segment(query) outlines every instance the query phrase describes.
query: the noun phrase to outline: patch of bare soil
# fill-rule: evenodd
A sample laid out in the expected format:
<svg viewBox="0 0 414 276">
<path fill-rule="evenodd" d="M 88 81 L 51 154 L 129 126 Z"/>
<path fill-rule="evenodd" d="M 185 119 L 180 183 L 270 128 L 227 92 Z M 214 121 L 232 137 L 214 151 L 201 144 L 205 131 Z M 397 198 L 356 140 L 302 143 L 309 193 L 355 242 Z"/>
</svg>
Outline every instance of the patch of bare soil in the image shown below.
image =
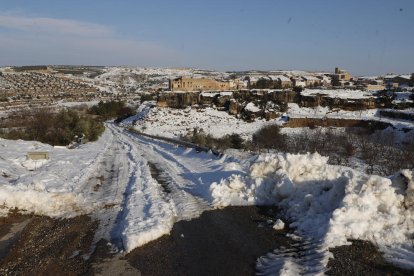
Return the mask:
<svg viewBox="0 0 414 276">
<path fill-rule="evenodd" d="M 0 275 L 78 275 L 85 274 L 89 268 L 89 261 L 84 259 L 82 255 L 89 253 L 93 239 L 95 230 L 97 226 L 97 222 L 92 221 L 89 216 L 81 216 L 70 219 L 52 219 L 47 217 L 33 216 L 30 220 L 21 233 L 17 241 L 13 244 L 8 253 L 0 262 Z"/>
<path fill-rule="evenodd" d="M 102 240 L 96 245 L 96 249 L 90 258 L 84 258 L 90 251 L 98 222 L 93 221 L 89 216 L 81 216 L 70 219 L 55 219 L 37 216 L 25 216 L 14 213 L 5 218 L 0 218 L 0 239 L 11 241 L 0 261 L 0 275 L 142 275 L 193 275 L 254 275 L 257 258 L 277 248 L 289 248 L 296 242 L 286 237 L 289 229 L 276 231 L 272 227 L 273 222 L 280 212 L 273 207 L 249 207 L 229 207 L 224 209 L 204 212 L 199 218 L 189 221 L 181 221 L 175 224 L 170 235 L 166 235 L 135 250 L 124 256 L 118 254 L 109 246 L 107 241 Z M 331 250 L 335 258 L 329 262 L 327 275 L 413 275 L 412 271 L 403 270 L 385 262 L 380 252 L 370 242 L 354 241 L 351 246 L 342 246 Z"/>
<path fill-rule="evenodd" d="M 385 261 L 381 252 L 370 242 L 357 240 L 352 240 L 352 245 L 349 245 L 337 247 L 330 250 L 335 257 L 329 261 L 328 265 L 329 271 L 325 274 L 330 275 L 347 275 L 351 276 L 358 275 L 376 276 L 391 275 L 414 275 L 414 271 L 405 270 L 395 266 Z"/>
<path fill-rule="evenodd" d="M 228 207 L 224 209 L 204 212 L 199 218 L 189 221 L 181 221 L 175 224 L 171 233 L 132 251 L 126 257 L 130 264 L 141 271 L 143 275 L 254 275 L 257 258 L 281 246 L 289 247 L 290 243 L 285 231 L 277 231 L 272 228 L 272 223 L 267 221 L 275 216 L 275 210 L 268 208 L 251 207 Z"/>
</svg>

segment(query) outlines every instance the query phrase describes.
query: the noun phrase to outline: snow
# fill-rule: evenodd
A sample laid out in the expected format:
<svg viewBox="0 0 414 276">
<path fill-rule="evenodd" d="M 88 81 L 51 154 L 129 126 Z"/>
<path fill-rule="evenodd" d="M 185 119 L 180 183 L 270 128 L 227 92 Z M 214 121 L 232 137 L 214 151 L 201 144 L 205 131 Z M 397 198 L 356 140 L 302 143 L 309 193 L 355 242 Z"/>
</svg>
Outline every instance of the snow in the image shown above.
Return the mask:
<svg viewBox="0 0 414 276">
<path fill-rule="evenodd" d="M 347 111 L 340 109 L 330 109 L 329 107 L 325 107 L 319 106 L 315 108 L 301 107 L 295 103 L 288 103 L 288 108 L 287 115 L 292 118 L 326 118 L 349 119 L 367 119 L 365 120 L 373 119 L 376 115 L 379 109 L 371 109 L 355 111 Z"/>
<path fill-rule="evenodd" d="M 291 80 L 287 77 L 283 75 L 274 75 L 276 76 L 271 75 L 268 77 L 272 80 L 279 80 L 285 82 L 289 81 Z"/>
<path fill-rule="evenodd" d="M 319 79 L 313 76 L 305 75 L 307 76 L 302 76 L 302 78 L 308 81 L 318 81 Z"/>
<path fill-rule="evenodd" d="M 277 219 L 273 226 L 273 229 L 278 230 L 283 230 L 285 226 L 285 224 L 282 220 L 278 219 Z"/>
<path fill-rule="evenodd" d="M 395 119 L 384 117 L 379 114 L 379 109 L 370 109 L 354 111 L 348 111 L 340 109 L 330 109 L 329 107 L 325 107 L 319 106 L 315 108 L 299 107 L 299 105 L 295 103 L 289 103 L 288 106 L 287 116 L 291 118 L 317 118 L 324 119 L 322 118 L 344 119 L 365 120 L 369 120 L 380 121 L 388 123 L 399 129 L 408 128 L 412 129 L 414 125 L 412 121 L 406 121 L 399 119 Z M 404 112 L 410 113 L 413 111 L 410 109 L 399 111 Z"/>
<path fill-rule="evenodd" d="M 267 123 L 265 120 L 257 120 L 251 123 L 246 122 L 226 113 L 228 112 L 219 111 L 213 108 L 206 108 L 201 110 L 188 107 L 187 109 L 182 110 L 178 109 L 154 107 L 154 103 L 148 102 L 139 107 L 136 115 L 129 118 L 122 123 L 130 127 L 135 120 L 136 122 L 135 129 L 144 133 L 171 138 L 177 138 L 193 131 L 194 128 L 202 128 L 206 134 L 210 134 L 214 137 L 220 137 L 234 133 L 239 134 L 246 139 L 251 139 L 252 134 L 254 133 Z"/>
<path fill-rule="evenodd" d="M 411 103 L 414 101 L 410 99 L 413 94 L 412 92 L 395 92 L 395 94 L 396 98 L 393 101 L 393 103 L 400 103 L 404 102 Z"/>
<path fill-rule="evenodd" d="M 228 77 L 228 74 L 224 72 L 211 71 L 198 69 L 186 68 L 157 68 L 135 67 L 123 67 L 116 66 L 112 67 L 105 67 L 103 74 L 100 75 L 93 79 L 93 85 L 102 90 L 111 93 L 117 93 L 121 92 L 121 87 L 125 88 L 127 91 L 141 93 L 147 88 L 167 88 L 169 79 L 173 79 L 177 77 L 206 78 L 223 79 Z M 85 80 L 89 80 L 86 77 Z"/>
<path fill-rule="evenodd" d="M 218 92 L 204 92 L 200 94 L 200 96 L 205 97 L 209 97 L 214 98 L 215 96 L 221 94 Z"/>
<path fill-rule="evenodd" d="M 128 176 L 129 174 L 129 182 L 126 190 L 127 192 L 126 203 L 123 210 L 124 215 L 123 218 L 122 235 L 123 247 L 126 252 L 130 252 L 131 250 L 170 232 L 174 223 L 175 211 L 174 205 L 168 201 L 164 201 L 162 192 L 160 186 L 155 179 L 152 178 L 147 161 L 141 157 L 138 147 L 114 129 L 114 133 L 128 149 L 129 160 Z"/>
<path fill-rule="evenodd" d="M 251 113 L 256 113 L 261 111 L 262 110 L 253 103 L 254 102 L 250 102 L 245 106 L 245 110 L 248 111 L 253 112 Z"/>
<path fill-rule="evenodd" d="M 412 203 L 413 172 L 407 170 L 391 178 L 369 175 L 345 167 L 328 165 L 328 158 L 315 154 L 296 155 L 279 153 L 260 155 L 252 164 L 247 175 L 233 175 L 226 179 L 211 185 L 214 206 L 219 207 L 234 205 L 273 204 L 284 210 L 286 218 L 291 222 L 289 226 L 294 228 L 297 235 L 320 241 L 327 254 L 321 262 L 326 266 L 329 256 L 326 249 L 332 247 L 348 244 L 348 239 L 358 239 L 371 241 L 379 246 L 382 251 L 386 252 L 389 259 L 406 267 L 414 268 L 414 261 L 408 257 L 413 255 L 412 233 L 410 229 L 414 228 L 414 209 Z M 401 193 L 401 188 L 403 181 L 408 182 L 408 188 L 405 193 Z M 398 260 L 402 254 L 398 256 L 392 252 L 400 252 L 406 250 L 403 261 Z"/>
<path fill-rule="evenodd" d="M 193 219 L 206 210 L 233 205 L 254 205 L 275 204 L 283 211 L 284 219 L 276 221 L 273 227 L 280 230 L 287 226 L 294 229 L 294 235 L 300 241 L 310 241 L 315 245 L 311 249 L 320 251 L 318 262 L 325 268 L 329 257 L 329 248 L 349 243 L 348 239 L 359 239 L 371 241 L 378 246 L 388 259 L 403 267 L 414 268 L 412 233 L 414 226 L 414 171 L 404 170 L 390 177 L 372 176 L 347 167 L 328 165 L 328 158 L 317 154 L 287 154 L 279 153 L 255 155 L 227 150 L 228 155 L 218 156 L 211 153 L 199 153 L 194 150 L 140 136 L 108 123 L 106 131 L 98 141 L 86 144 L 72 150 L 31 141 L 13 141 L 0 139 L 0 202 L 6 210 L 15 207 L 27 212 L 54 217 L 71 217 L 81 214 L 91 214 L 102 222 L 97 231 L 94 242 L 104 238 L 112 243 L 121 252 L 129 252 L 135 248 L 169 233 L 176 221 Z M 147 102 L 138 107 L 138 114 L 126 120 L 124 126 L 131 126 L 136 122 L 135 128 L 146 133 L 169 137 L 178 137 L 197 127 L 203 127 L 206 132 L 216 136 L 235 133 L 248 137 L 267 122 L 259 120 L 253 123 L 244 122 L 226 113 L 210 108 L 202 110 L 190 108 L 183 110 L 156 107 L 154 102 Z M 289 104 L 289 114 L 321 116 L 335 113 L 327 109 L 301 109 Z M 285 258 L 281 263 L 282 271 L 288 272 L 303 271 L 303 266 L 292 258 Z M 25 156 L 28 151 L 49 151 L 50 160 L 30 161 Z M 376 110 L 368 110 L 358 115 L 369 118 L 375 117 Z M 159 170 L 159 178 L 151 176 L 150 163 Z M 162 189 L 161 181 L 167 182 L 169 193 Z M 347 112 L 351 118 L 359 114 Z M 341 110 L 332 116 L 342 116 Z M 103 186 L 95 191 L 95 186 Z"/>
<path fill-rule="evenodd" d="M 302 97 L 303 96 L 313 96 L 319 94 L 330 98 L 351 99 L 365 99 L 374 97 L 375 96 L 371 93 L 366 91 L 356 90 L 335 89 L 335 90 L 313 89 L 306 89 L 301 92 Z"/>
<path fill-rule="evenodd" d="M 61 100 L 62 101 L 58 101 L 57 104 L 58 106 L 71 107 L 75 107 L 85 105 L 89 107 L 94 106 L 92 105 L 97 105 L 99 102 L 99 100 L 83 102 L 69 102 Z"/>
<path fill-rule="evenodd" d="M 9 208 L 14 208 L 14 207 L 41 215 L 47 215 L 53 217 L 71 217 L 88 211 L 94 208 L 93 202 L 88 202 L 86 196 L 80 193 L 82 186 L 92 173 L 103 152 L 111 139 L 110 133 L 106 131 L 98 142 L 84 145 L 72 150 L 57 147 L 55 148 L 48 145 L 37 142 L 29 141 L 13 141 L 0 139 L 0 166 L 1 170 L 0 181 L 0 202 Z M 50 159 L 34 161 L 25 159 L 28 151 L 45 151 L 49 152 Z"/>
</svg>

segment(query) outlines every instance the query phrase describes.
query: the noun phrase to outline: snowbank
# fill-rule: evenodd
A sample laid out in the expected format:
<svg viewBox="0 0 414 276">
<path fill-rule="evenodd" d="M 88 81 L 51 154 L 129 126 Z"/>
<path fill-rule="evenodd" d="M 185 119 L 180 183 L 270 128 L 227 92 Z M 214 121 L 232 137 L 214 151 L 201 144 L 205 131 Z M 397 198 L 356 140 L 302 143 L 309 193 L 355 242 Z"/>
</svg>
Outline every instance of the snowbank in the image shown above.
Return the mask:
<svg viewBox="0 0 414 276">
<path fill-rule="evenodd" d="M 368 240 L 379 246 L 386 253 L 391 260 L 403 266 L 414 268 L 414 260 L 409 258 L 413 253 L 412 231 L 414 224 L 413 192 L 414 188 L 413 171 L 404 171 L 391 179 L 373 175 L 368 175 L 346 167 L 327 165 L 328 158 L 315 153 L 302 155 L 282 154 L 273 154 L 261 155 L 250 167 L 250 173 L 246 176 L 234 175 L 217 183 L 210 185 L 215 207 L 221 207 L 232 205 L 257 204 L 276 204 L 285 211 L 286 218 L 292 222 L 289 226 L 295 228 L 298 235 L 322 241 L 326 248 L 347 244 L 349 239 L 357 239 Z M 405 255 L 397 255 L 392 252 L 401 252 L 400 248 L 404 248 Z M 404 259 L 399 261 L 395 258 Z"/>
<path fill-rule="evenodd" d="M 47 215 L 53 217 L 70 217 L 87 212 L 95 208 L 95 204 L 99 204 L 88 198 L 81 192 L 85 183 L 93 173 L 102 155 L 112 138 L 110 131 L 105 131 L 101 138 L 96 142 L 83 145 L 76 149 L 71 150 L 59 147 L 53 147 L 39 142 L 27 141 L 15 141 L 0 139 L 0 202 L 6 209 L 15 208 L 41 215 Z M 25 154 L 30 151 L 49 151 L 50 160 L 38 161 L 26 160 Z"/>
</svg>

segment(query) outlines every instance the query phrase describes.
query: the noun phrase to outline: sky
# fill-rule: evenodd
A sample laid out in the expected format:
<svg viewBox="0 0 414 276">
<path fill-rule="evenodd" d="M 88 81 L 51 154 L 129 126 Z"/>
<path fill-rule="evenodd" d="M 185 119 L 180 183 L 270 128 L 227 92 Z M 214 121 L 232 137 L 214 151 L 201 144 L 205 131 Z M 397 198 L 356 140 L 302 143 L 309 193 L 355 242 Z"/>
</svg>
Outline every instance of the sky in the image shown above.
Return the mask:
<svg viewBox="0 0 414 276">
<path fill-rule="evenodd" d="M 338 66 L 349 71 L 354 75 L 376 75 L 388 73 L 414 73 L 414 0 L 350 0 L 346 1 L 328 0 L 258 0 L 254 1 L 240 0 L 153 0 L 149 1 L 127 0 L 114 1 L 104 0 L 25 0 L 0 0 L 0 66 L 55 64 L 88 65 L 116 65 L 150 67 L 190 67 L 224 71 L 235 70 L 291 70 L 332 71 Z"/>
</svg>

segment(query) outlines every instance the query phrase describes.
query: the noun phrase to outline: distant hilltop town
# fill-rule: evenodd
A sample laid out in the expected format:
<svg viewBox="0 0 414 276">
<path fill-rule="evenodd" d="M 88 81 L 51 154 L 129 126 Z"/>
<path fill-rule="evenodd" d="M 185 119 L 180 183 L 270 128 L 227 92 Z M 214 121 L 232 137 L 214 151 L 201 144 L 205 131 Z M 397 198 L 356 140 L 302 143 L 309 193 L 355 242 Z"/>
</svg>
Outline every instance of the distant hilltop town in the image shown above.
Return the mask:
<svg viewBox="0 0 414 276">
<path fill-rule="evenodd" d="M 169 91 L 197 91 L 216 90 L 221 91 L 247 89 L 251 88 L 262 89 L 284 89 L 296 87 L 309 88 L 321 87 L 332 88 L 339 88 L 358 89 L 368 91 L 374 91 L 399 88 L 403 89 L 413 85 L 413 80 L 411 75 L 394 75 L 392 74 L 380 77 L 353 77 L 349 72 L 337 67 L 333 73 L 311 73 L 299 71 L 291 71 L 269 72 L 265 74 L 258 72 L 236 73 L 228 80 L 222 80 L 209 78 L 179 77 L 170 79 L 168 87 Z"/>
<path fill-rule="evenodd" d="M 96 66 L 46 65 L 7 67 L 0 67 L 0 112 L 26 108 L 55 108 L 61 105 L 116 100 L 134 103 L 143 99 L 148 100 L 157 100 L 159 105 L 181 108 L 193 104 L 199 104 L 203 105 L 218 101 L 217 105 L 221 106 L 220 100 L 226 102 L 225 106 L 229 105 L 229 95 L 240 93 L 243 97 L 251 94 L 253 99 L 266 94 L 265 98 L 280 98 L 279 102 L 292 102 L 299 103 L 303 106 L 311 106 L 315 104 L 324 104 L 328 96 L 302 95 L 299 99 L 296 94 L 301 90 L 311 90 L 320 94 L 328 94 L 327 90 L 349 90 L 348 95 L 355 94 L 359 91 L 385 91 L 406 93 L 401 100 L 402 94 L 394 101 L 401 105 L 411 105 L 410 98 L 413 94 L 414 78 L 410 75 L 401 75 L 389 74 L 384 76 L 368 77 L 356 77 L 341 68 L 337 68 L 332 72 L 311 72 L 290 70 L 266 71 L 238 71 L 222 72 L 210 70 L 183 68 L 157 68 L 110 66 Z M 347 103 L 338 103 L 341 107 L 346 106 L 353 109 L 362 106 L 368 108 L 381 106 L 373 97 L 366 99 L 349 99 Z M 219 101 L 216 92 L 226 94 L 221 96 Z M 268 91 L 281 90 L 273 94 Z M 391 93 L 388 98 L 394 97 Z"/>
</svg>

